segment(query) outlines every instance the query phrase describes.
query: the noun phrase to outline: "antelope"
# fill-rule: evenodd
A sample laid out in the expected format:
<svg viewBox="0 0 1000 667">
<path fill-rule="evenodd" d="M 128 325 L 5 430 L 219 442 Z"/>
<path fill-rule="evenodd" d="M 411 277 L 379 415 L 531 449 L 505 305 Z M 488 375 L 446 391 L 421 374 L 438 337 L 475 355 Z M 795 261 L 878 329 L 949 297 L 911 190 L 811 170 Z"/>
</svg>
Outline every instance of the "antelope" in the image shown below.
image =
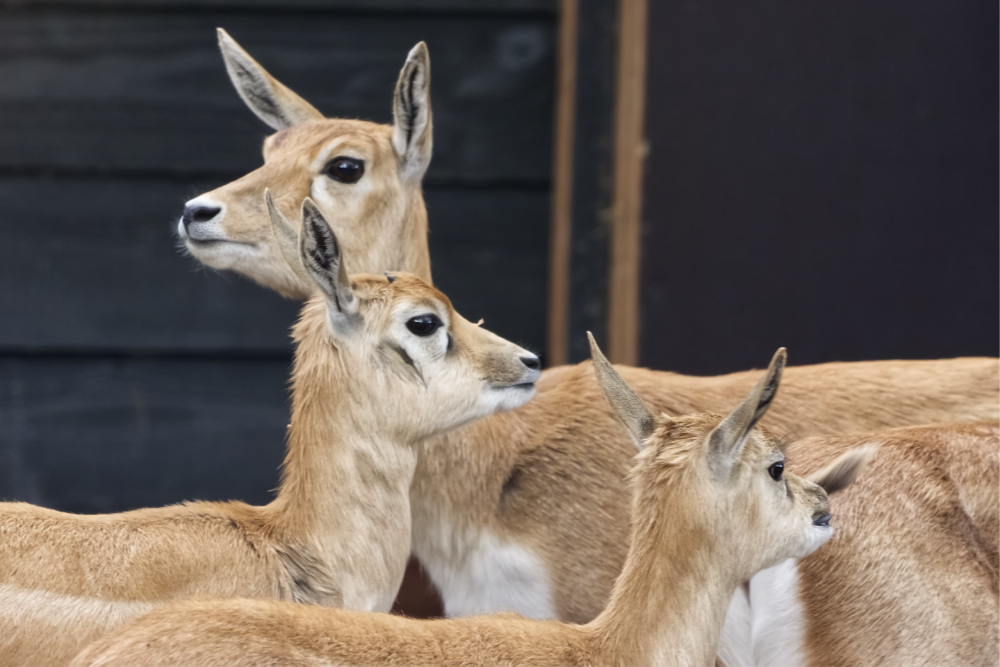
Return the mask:
<svg viewBox="0 0 1000 667">
<path fill-rule="evenodd" d="M 298 263 L 289 264 L 274 245 L 268 213 L 262 203 L 265 183 L 287 210 L 310 196 L 318 205 L 343 244 L 349 272 L 406 271 L 431 283 L 430 261 L 426 246 L 428 223 L 421 185 L 432 152 L 432 121 L 429 95 L 430 75 L 428 47 L 421 41 L 410 51 L 395 89 L 392 127 L 365 121 L 325 118 L 315 108 L 271 76 L 220 27 L 218 39 L 228 73 L 242 99 L 258 117 L 276 131 L 263 142 L 264 165 L 244 177 L 187 202 L 176 231 L 188 252 L 208 267 L 235 271 L 290 298 L 304 300 L 313 293 L 313 282 Z M 380 267 L 370 271 L 359 266 Z"/>
<path fill-rule="evenodd" d="M 631 549 L 605 610 L 586 626 L 505 615 L 431 621 L 270 602 L 242 600 L 198 600 L 160 609 L 85 649 L 72 664 L 76 667 L 257 664 L 274 666 L 307 664 L 410 667 L 437 665 L 591 665 L 633 667 L 660 665 L 713 665 L 717 641 L 733 590 L 760 569 L 813 552 L 831 536 L 830 504 L 820 485 L 783 472 L 784 456 L 777 438 L 755 425 L 774 398 L 785 359 L 783 348 L 775 355 L 764 377 L 727 417 L 704 414 L 676 417 L 654 416 L 602 355 L 591 337 L 594 370 L 612 408 L 638 446 L 637 463 L 631 473 L 632 497 Z M 864 458 L 853 453 L 838 465 L 856 468 Z"/>
<path fill-rule="evenodd" d="M 339 242 L 316 207 L 308 198 L 304 203 L 301 241 L 296 252 L 318 291 L 303 308 L 293 336 L 297 346 L 292 377 L 292 412 L 280 486 L 273 502 L 261 508 L 238 502 L 197 502 L 107 515 L 79 516 L 21 503 L 0 504 L 0 663 L 7 665 L 54 665 L 67 663 L 87 642 L 158 605 L 193 595 L 278 599 L 363 610 L 389 611 L 401 581 L 410 551 L 409 489 L 418 453 L 414 442 L 490 414 L 519 406 L 532 396 L 540 362 L 533 354 L 461 318 L 441 292 L 409 273 L 347 276 Z"/>
<path fill-rule="evenodd" d="M 623 479 L 629 468 L 632 449 L 603 400 L 588 362 L 545 370 L 534 399 L 516 411 L 499 414 L 418 445 L 433 455 L 419 456 L 411 490 L 413 521 L 412 550 L 441 594 L 448 617 L 509 610 L 531 617 L 585 623 L 599 614 L 627 555 L 629 500 Z M 268 186 L 279 206 L 304 192 L 329 193 L 316 202 L 351 252 L 355 271 L 408 270 L 429 277 L 426 214 L 417 197 L 420 176 L 431 159 L 430 60 L 422 43 L 411 51 L 396 86 L 393 127 L 367 124 L 355 133 L 353 122 L 320 118 L 316 110 L 273 78 L 226 34 L 220 31 L 220 48 L 234 86 L 251 109 L 277 132 L 264 141 L 264 167 L 188 203 L 183 215 L 193 220 L 200 206 L 214 206 L 214 221 L 230 244 L 261 246 L 252 269 L 232 261 L 228 266 L 262 284 L 294 298 L 310 288 L 309 276 L 282 259 L 274 237 L 256 233 L 266 223 L 263 190 Z M 799 436 L 832 435 L 930 423 L 995 419 L 1000 407 L 1000 365 L 996 358 L 961 358 L 948 360 L 833 363 L 787 368 L 784 386 L 790 401 L 771 410 L 764 423 L 779 434 Z M 695 377 L 621 366 L 617 370 L 655 410 L 673 414 L 725 410 L 753 384 L 752 371 L 714 377 Z M 365 160 L 356 182 L 348 185 L 336 170 L 340 157 Z M 391 201 L 399 217 L 385 218 L 376 202 Z M 196 258 L 216 267 L 196 243 L 187 245 Z M 341 146 L 362 147 L 368 152 L 341 152 Z M 272 256 L 276 269 L 260 269 Z M 364 217 L 349 217 L 349 211 L 366 211 Z M 336 196 L 339 208 L 325 208 Z"/>
<path fill-rule="evenodd" d="M 997 550 L 1000 537 L 1000 423 L 991 422 L 910 427 L 860 435 L 810 438 L 792 443 L 787 451 L 794 470 L 816 469 L 848 449 L 875 445 L 877 452 L 850 488 L 831 497 L 833 512 L 838 518 L 838 532 L 824 549 L 802 560 L 790 560 L 761 572 L 735 594 L 720 646 L 720 657 L 727 667 L 760 666 L 861 667 L 871 665 L 971 665 L 995 666 L 1000 660 Z"/>
</svg>

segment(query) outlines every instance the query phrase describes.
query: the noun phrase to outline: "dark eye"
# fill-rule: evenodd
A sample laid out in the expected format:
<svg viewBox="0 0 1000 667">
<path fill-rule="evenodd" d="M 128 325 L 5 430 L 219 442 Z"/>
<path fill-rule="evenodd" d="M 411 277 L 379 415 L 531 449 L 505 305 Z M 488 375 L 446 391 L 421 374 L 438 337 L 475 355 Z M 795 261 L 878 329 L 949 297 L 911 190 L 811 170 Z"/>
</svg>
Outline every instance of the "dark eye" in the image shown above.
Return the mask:
<svg viewBox="0 0 1000 667">
<path fill-rule="evenodd" d="M 769 474 L 773 480 L 778 481 L 782 479 L 784 467 L 784 462 L 777 462 L 773 464 L 768 468 Z"/>
<path fill-rule="evenodd" d="M 424 337 L 431 335 L 441 327 L 442 323 L 438 317 L 432 314 L 426 314 L 414 317 L 406 322 L 406 326 L 409 331 L 415 335 Z"/>
<path fill-rule="evenodd" d="M 334 180 L 344 183 L 349 184 L 357 183 L 364 174 L 364 161 L 359 159 L 344 157 L 337 157 L 327 163 L 321 172 Z"/>
</svg>

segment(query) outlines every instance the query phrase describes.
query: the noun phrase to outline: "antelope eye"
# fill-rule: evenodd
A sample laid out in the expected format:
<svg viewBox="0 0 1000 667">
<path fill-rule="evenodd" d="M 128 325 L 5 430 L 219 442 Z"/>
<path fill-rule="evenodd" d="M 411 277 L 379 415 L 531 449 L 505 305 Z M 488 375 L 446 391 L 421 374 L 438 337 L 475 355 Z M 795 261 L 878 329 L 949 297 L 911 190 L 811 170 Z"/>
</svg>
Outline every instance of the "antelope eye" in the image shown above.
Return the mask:
<svg viewBox="0 0 1000 667">
<path fill-rule="evenodd" d="M 772 464 L 768 469 L 769 474 L 773 480 L 778 481 L 782 479 L 784 468 L 784 462 L 777 462 Z"/>
<path fill-rule="evenodd" d="M 406 322 L 406 327 L 412 333 L 418 336 L 424 337 L 429 336 L 436 332 L 443 324 L 438 317 L 432 314 L 426 314 L 414 317 Z"/>
<path fill-rule="evenodd" d="M 337 157 L 328 162 L 321 172 L 336 181 L 348 184 L 352 184 L 358 182 L 364 173 L 364 161 L 359 159 L 344 157 Z"/>
</svg>

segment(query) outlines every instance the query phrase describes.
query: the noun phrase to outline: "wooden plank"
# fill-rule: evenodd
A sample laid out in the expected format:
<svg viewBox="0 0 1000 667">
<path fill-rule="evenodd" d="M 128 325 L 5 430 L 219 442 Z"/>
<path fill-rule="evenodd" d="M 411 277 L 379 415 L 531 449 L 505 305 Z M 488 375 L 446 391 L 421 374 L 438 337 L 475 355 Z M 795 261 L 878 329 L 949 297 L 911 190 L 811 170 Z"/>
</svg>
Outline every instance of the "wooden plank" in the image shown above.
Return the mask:
<svg viewBox="0 0 1000 667">
<path fill-rule="evenodd" d="M 0 349 L 69 349 L 290 351 L 288 331 L 299 306 L 237 277 L 206 272 L 195 260 L 180 255 L 173 232 L 185 199 L 208 187 L 176 183 L 117 180 L 58 179 L 47 181 L 24 178 L 0 178 L 0 313 Z"/>
<path fill-rule="evenodd" d="M 35 8 L 42 7 L 66 7 L 105 8 L 120 11 L 153 9 L 160 10 L 186 11 L 230 9 L 238 11 L 263 10 L 286 12 L 292 11 L 339 12 L 393 12 L 410 14 L 439 12 L 484 13 L 556 13 L 556 0 L 19 0 L 18 6 Z"/>
<path fill-rule="evenodd" d="M 450 298 L 458 311 L 473 322 L 483 317 L 487 329 L 537 352 L 544 350 L 546 318 L 546 299 L 545 286 L 547 278 L 549 198 L 547 191 L 499 191 L 433 189 L 426 193 L 431 224 L 430 243 L 434 281 Z"/>
<path fill-rule="evenodd" d="M 26 349 L 230 351 L 288 353 L 288 331 L 299 306 L 233 275 L 205 271 L 192 259 L 180 256 L 172 231 L 184 200 L 213 185 L 120 180 L 0 178 L 0 313 L 0 350 Z M 432 231 L 431 240 L 436 280 L 470 319 L 485 316 L 490 326 L 539 350 L 544 339 L 547 193 L 540 191 L 433 188 L 427 191 Z"/>
<path fill-rule="evenodd" d="M 549 288 L 549 310 L 547 348 L 548 358 L 551 365 L 565 364 L 568 358 L 571 241 L 572 233 L 573 160 L 577 66 L 578 0 L 562 0 L 560 13 L 558 65 L 558 84 L 556 105 L 552 195 L 552 213 L 550 237 Z"/>
<path fill-rule="evenodd" d="M 641 236 L 642 170 L 646 149 L 644 134 L 645 70 L 647 26 L 647 0 L 620 0 L 619 5 L 618 62 L 615 122 L 614 173 L 608 307 L 608 358 L 615 363 L 634 365 L 638 363 L 640 246 Z"/>
<path fill-rule="evenodd" d="M 642 363 L 687 373 L 721 373 L 762 366 L 777 346 L 788 346 L 793 364 L 879 358 L 916 358 L 998 354 L 998 191 L 997 4 L 963 0 L 947 3 L 924 0 L 904 5 L 850 3 L 812 4 L 781 0 L 757 5 L 657 3 L 650 4 L 650 49 L 647 124 L 651 150 L 647 163 L 645 211 L 648 223 L 643 274 Z"/>
<path fill-rule="evenodd" d="M 187 499 L 240 499 L 255 503 L 266 503 L 277 482 L 287 418 L 287 380 L 290 360 L 241 360 L 38 358 L 16 358 L 0 356 L 0 499 L 25 501 L 72 512 L 108 512 L 178 502 Z"/>
<path fill-rule="evenodd" d="M 260 164 L 260 142 L 269 130 L 246 109 L 230 85 L 216 46 L 215 27 L 222 25 L 280 79 L 330 115 L 390 122 L 393 87 L 408 50 L 419 40 L 427 40 L 432 53 L 436 151 L 428 181 L 474 183 L 501 181 L 546 185 L 550 176 L 554 18 L 454 15 L 421 16 L 251 13 L 93 12 L 62 8 L 43 11 L 5 11 L 0 33 L 0 170 L 129 171 L 190 175 L 246 172 Z"/>
<path fill-rule="evenodd" d="M 590 358 L 590 351 L 584 332 L 590 330 L 602 345 L 606 345 L 611 191 L 613 172 L 613 119 L 617 33 L 617 0 L 579 0 L 579 21 L 577 59 L 576 115 L 574 125 L 574 147 L 569 305 L 567 352 L 569 362 Z"/>
</svg>

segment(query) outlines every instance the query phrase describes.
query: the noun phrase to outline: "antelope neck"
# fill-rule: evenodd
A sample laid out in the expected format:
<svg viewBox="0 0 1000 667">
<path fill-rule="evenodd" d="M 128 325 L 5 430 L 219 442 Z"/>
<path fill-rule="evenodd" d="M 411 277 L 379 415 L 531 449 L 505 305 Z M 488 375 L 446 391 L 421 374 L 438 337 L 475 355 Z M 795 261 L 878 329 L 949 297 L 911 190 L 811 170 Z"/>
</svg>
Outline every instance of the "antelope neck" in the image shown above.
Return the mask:
<svg viewBox="0 0 1000 667">
<path fill-rule="evenodd" d="M 364 415 L 371 410 L 353 397 L 346 382 L 336 385 L 329 378 L 346 376 L 333 370 L 329 363 L 298 367 L 303 358 L 298 357 L 295 378 L 295 388 L 283 478 L 274 507 L 274 523 L 285 540 L 310 550 L 322 563 L 343 596 L 343 606 L 350 609 L 388 611 L 402 578 L 410 549 L 410 515 L 409 490 L 417 459 L 414 447 L 381 436 L 373 415 L 366 425 Z"/>
<path fill-rule="evenodd" d="M 716 543 L 710 530 L 690 520 L 690 513 L 698 510 L 678 498 L 670 500 L 657 499 L 660 508 L 682 510 L 676 515 L 661 511 L 650 512 L 647 506 L 634 526 L 629 554 L 621 574 L 616 582 L 606 609 L 587 626 L 607 665 L 714 665 L 717 645 L 730 601 L 739 582 L 732 575 L 727 550 Z"/>
</svg>

